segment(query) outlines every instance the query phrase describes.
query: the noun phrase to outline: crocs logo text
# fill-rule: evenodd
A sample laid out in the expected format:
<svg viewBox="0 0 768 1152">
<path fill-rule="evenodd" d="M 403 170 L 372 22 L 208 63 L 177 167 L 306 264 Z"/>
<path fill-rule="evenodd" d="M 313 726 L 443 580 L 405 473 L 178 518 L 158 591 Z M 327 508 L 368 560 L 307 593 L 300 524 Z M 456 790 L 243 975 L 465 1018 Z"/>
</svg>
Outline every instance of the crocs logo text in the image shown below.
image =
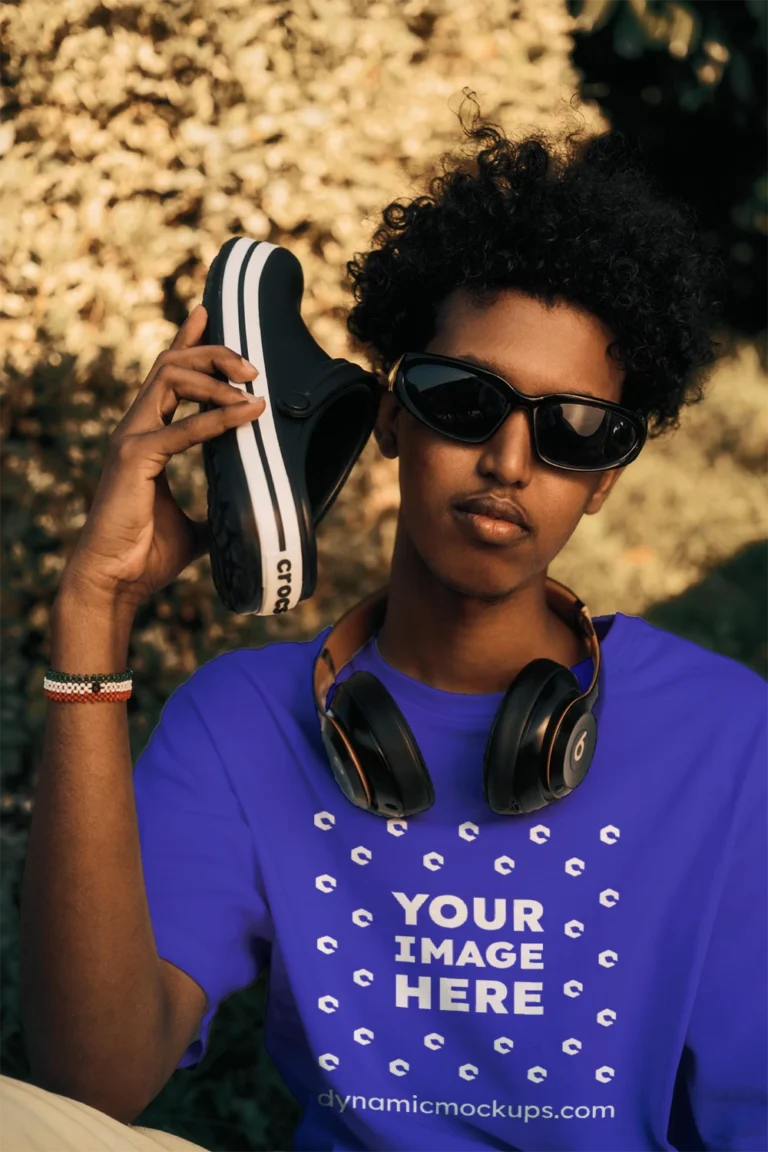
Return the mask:
<svg viewBox="0 0 768 1152">
<path fill-rule="evenodd" d="M 283 558 L 278 562 L 277 567 L 278 578 L 283 582 L 277 591 L 277 597 L 273 611 L 275 614 L 282 613 L 288 610 L 289 606 L 289 599 L 291 591 L 291 563 L 289 559 Z"/>
</svg>

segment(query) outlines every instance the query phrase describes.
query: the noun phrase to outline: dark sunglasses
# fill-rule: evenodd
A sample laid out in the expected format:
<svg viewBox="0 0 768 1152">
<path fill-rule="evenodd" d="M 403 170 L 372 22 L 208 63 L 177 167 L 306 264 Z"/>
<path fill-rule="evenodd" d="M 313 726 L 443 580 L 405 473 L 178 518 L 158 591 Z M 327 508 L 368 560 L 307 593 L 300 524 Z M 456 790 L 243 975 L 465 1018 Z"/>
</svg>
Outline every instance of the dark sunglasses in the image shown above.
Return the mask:
<svg viewBox="0 0 768 1152">
<path fill-rule="evenodd" d="M 519 392 L 501 377 L 459 359 L 426 353 L 404 353 L 391 368 L 388 378 L 388 388 L 414 417 L 431 429 L 454 440 L 469 444 L 481 443 L 493 436 L 514 409 L 523 408 L 530 415 L 535 453 L 544 463 L 560 468 L 579 471 L 606 470 L 624 466 L 636 458 L 646 440 L 647 422 L 642 415 L 613 403 L 566 393 L 532 397 Z"/>
</svg>

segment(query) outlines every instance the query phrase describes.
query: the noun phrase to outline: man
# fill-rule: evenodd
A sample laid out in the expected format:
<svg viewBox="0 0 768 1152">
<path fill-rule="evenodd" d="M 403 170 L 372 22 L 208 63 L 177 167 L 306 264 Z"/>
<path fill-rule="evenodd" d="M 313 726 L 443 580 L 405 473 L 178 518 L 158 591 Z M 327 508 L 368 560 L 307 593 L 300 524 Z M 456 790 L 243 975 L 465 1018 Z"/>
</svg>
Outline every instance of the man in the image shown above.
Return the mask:
<svg viewBox="0 0 768 1152">
<path fill-rule="evenodd" d="M 662 203 L 608 134 L 561 155 L 539 135 L 514 143 L 483 127 L 473 137 L 488 144 L 473 167 L 460 164 L 430 186 L 430 196 L 387 208 L 372 251 L 348 266 L 356 287 L 348 327 L 387 382 L 375 434 L 381 451 L 399 462 L 401 505 L 388 591 L 381 618 L 326 676 L 322 650 L 341 650 L 327 630 L 312 641 L 236 649 L 203 664 L 170 698 L 133 775 L 138 837 L 122 811 L 119 835 L 132 869 L 140 845 L 142 881 L 125 889 L 115 868 L 113 905 L 78 912 L 93 926 L 93 940 L 134 940 L 150 926 L 163 974 L 162 1048 L 143 1081 L 118 1091 L 93 1059 L 69 1092 L 124 1120 L 134 1117 L 172 1074 L 201 1060 L 220 1001 L 270 969 L 266 1047 L 303 1109 L 296 1149 L 763 1149 L 766 1145 L 766 685 L 749 669 L 620 612 L 593 621 L 601 652 L 599 679 L 590 634 L 552 595 L 546 572 L 584 515 L 596 515 L 646 434 L 672 427 L 715 355 L 711 334 L 718 271 L 681 208 Z M 579 750 L 553 747 L 554 709 L 586 692 L 597 678 L 596 741 L 588 772 L 560 781 L 557 773 Z M 86 995 L 118 1012 L 128 977 L 155 970 L 147 934 L 132 968 L 122 968 L 117 944 Z M 100 1052 L 139 1068 L 140 1044 L 103 1031 Z M 335 752 L 322 737 L 317 710 L 335 712 Z M 185 336 L 187 364 L 201 323 Z M 112 800 L 99 793 L 102 820 Z"/>
</svg>

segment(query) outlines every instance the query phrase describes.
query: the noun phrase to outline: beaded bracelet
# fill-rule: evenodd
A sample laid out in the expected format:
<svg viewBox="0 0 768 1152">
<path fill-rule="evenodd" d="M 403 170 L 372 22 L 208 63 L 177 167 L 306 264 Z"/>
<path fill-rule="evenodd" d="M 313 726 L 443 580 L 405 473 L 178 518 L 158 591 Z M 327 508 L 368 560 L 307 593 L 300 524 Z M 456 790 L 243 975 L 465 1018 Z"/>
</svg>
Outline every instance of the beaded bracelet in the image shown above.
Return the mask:
<svg viewBox="0 0 768 1152">
<path fill-rule="evenodd" d="M 128 668 L 123 673 L 81 675 L 58 672 L 50 669 L 46 672 L 44 680 L 44 693 L 47 698 L 59 702 L 73 703 L 126 701 L 132 694 L 132 670 Z"/>
</svg>

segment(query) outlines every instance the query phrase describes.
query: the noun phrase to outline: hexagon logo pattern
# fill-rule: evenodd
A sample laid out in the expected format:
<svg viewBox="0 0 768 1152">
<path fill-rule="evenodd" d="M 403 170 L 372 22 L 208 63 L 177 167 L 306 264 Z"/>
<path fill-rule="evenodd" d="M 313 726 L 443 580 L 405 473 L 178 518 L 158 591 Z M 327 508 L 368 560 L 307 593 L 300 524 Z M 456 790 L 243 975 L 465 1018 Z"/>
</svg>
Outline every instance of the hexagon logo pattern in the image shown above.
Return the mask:
<svg viewBox="0 0 768 1152">
<path fill-rule="evenodd" d="M 335 816 L 329 812 L 325 811 L 321 811 L 314 815 L 314 826 L 321 830 L 330 830 L 335 823 Z"/>
</svg>

